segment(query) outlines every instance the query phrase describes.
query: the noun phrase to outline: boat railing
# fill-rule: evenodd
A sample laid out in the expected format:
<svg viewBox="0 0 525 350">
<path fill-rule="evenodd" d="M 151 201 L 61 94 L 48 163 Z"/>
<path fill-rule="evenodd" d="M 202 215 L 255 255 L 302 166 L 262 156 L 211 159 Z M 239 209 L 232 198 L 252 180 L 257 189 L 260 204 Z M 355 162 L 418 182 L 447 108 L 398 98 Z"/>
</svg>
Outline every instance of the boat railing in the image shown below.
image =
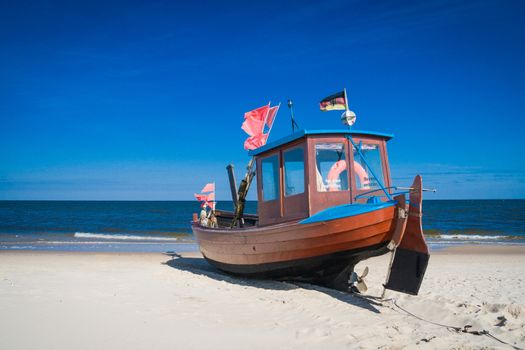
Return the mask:
<svg viewBox="0 0 525 350">
<path fill-rule="evenodd" d="M 419 189 L 411 187 L 391 186 L 387 186 L 389 187 L 379 188 L 362 193 L 355 196 L 354 199 L 355 200 L 362 198 L 380 197 L 385 196 L 385 194 L 381 194 L 371 195 L 372 193 L 379 192 L 384 192 L 384 190 L 388 190 L 392 189 L 396 191 L 392 193 L 389 194 L 393 197 L 397 195 L 404 194 L 408 194 L 415 191 L 418 191 Z M 437 189 L 431 189 L 423 188 L 422 191 L 435 192 L 437 192 Z"/>
</svg>

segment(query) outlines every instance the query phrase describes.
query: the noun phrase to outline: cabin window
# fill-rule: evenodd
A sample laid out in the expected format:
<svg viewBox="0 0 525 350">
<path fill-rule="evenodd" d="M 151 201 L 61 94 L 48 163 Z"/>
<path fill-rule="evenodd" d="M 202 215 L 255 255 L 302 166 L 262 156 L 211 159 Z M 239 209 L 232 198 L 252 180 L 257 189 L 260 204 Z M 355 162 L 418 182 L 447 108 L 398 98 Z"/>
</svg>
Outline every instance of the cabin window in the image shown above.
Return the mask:
<svg viewBox="0 0 525 350">
<path fill-rule="evenodd" d="M 269 157 L 262 159 L 261 163 L 262 167 L 262 183 L 263 201 L 269 201 L 278 199 L 280 194 L 279 185 L 279 159 L 278 155 L 274 155 Z"/>
<path fill-rule="evenodd" d="M 362 158 L 353 146 L 354 168 L 356 186 L 357 190 L 368 190 L 380 188 L 378 181 L 374 177 Z M 359 143 L 357 146 L 359 147 L 363 156 L 375 175 L 377 176 L 379 181 L 383 184 L 384 180 L 382 166 L 381 154 L 380 149 L 380 145 L 369 143 Z"/>
<path fill-rule="evenodd" d="M 304 151 L 302 147 L 300 148 L 295 148 L 283 152 L 284 156 L 284 164 L 285 186 L 285 196 L 290 196 L 302 193 L 304 192 Z"/>
<path fill-rule="evenodd" d="M 316 171 L 317 191 L 321 192 L 338 191 L 348 190 L 348 176 L 346 159 L 345 154 L 345 147 L 343 143 L 315 143 L 316 159 Z"/>
</svg>

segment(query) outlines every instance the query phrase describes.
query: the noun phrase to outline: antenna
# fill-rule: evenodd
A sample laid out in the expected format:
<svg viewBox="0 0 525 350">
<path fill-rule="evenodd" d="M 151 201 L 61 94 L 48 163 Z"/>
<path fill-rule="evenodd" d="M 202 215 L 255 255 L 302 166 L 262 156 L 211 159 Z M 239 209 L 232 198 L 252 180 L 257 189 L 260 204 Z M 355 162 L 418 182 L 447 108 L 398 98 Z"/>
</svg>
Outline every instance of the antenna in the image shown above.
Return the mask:
<svg viewBox="0 0 525 350">
<path fill-rule="evenodd" d="M 293 102 L 291 99 L 288 99 L 287 104 L 290 110 L 291 123 L 292 129 L 292 133 L 296 132 L 295 131 L 295 127 L 299 128 L 298 124 L 296 122 L 294 117 Z"/>
</svg>

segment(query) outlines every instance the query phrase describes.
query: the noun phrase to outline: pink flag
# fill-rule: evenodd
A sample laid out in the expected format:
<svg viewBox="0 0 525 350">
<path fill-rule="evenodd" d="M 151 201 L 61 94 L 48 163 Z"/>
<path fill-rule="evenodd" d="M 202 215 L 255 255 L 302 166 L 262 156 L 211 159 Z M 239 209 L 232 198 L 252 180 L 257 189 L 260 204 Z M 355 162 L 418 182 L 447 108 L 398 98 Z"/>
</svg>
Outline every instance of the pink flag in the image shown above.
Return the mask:
<svg viewBox="0 0 525 350">
<path fill-rule="evenodd" d="M 245 142 L 244 145 L 244 149 L 247 150 L 253 150 L 265 145 L 268 137 L 268 134 L 267 134 L 261 133 L 263 134 L 253 136 L 248 138 Z"/>
<path fill-rule="evenodd" d="M 208 193 L 207 200 L 208 201 L 214 201 L 215 199 L 215 193 L 213 192 L 209 194 Z"/>
<path fill-rule="evenodd" d="M 267 126 L 271 126 L 275 118 L 278 108 L 277 107 L 270 108 L 268 103 L 268 105 L 258 108 L 249 112 L 245 113 L 244 117 L 245 119 L 241 128 L 250 136 L 245 141 L 244 146 L 245 150 L 253 150 L 262 146 L 266 143 L 268 136 L 269 135 L 264 133 L 265 121 Z"/>
<path fill-rule="evenodd" d="M 208 199 L 208 195 L 204 194 L 194 194 L 195 198 L 199 201 L 207 201 Z"/>
<path fill-rule="evenodd" d="M 264 106 L 245 113 L 244 116 L 245 119 L 251 119 L 260 120 L 264 122 L 265 119 L 269 109 L 269 104 Z"/>
<path fill-rule="evenodd" d="M 269 109 L 268 116 L 266 121 L 266 125 L 270 128 L 271 128 L 274 121 L 276 115 L 279 109 L 279 105 L 277 106 L 272 107 Z"/>
<path fill-rule="evenodd" d="M 264 120 L 255 119 L 251 118 L 246 118 L 241 127 L 248 135 L 253 136 L 258 135 L 263 132 L 264 122 Z"/>
<path fill-rule="evenodd" d="M 269 105 L 267 105 L 245 113 L 244 118 L 245 119 L 241 127 L 248 135 L 253 136 L 261 134 L 263 131 L 264 125 L 269 109 Z"/>
<path fill-rule="evenodd" d="M 210 192 L 216 191 L 215 190 L 215 184 L 213 183 L 209 183 L 204 186 L 204 187 L 201 191 L 201 193 Z"/>
</svg>

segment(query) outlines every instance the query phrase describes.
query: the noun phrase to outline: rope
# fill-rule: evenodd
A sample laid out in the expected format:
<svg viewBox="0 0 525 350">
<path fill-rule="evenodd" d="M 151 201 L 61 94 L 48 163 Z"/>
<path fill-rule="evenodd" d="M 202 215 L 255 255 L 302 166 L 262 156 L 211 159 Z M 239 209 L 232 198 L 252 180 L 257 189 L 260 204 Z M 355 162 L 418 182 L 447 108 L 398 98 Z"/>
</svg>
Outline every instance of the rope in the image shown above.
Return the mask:
<svg viewBox="0 0 525 350">
<path fill-rule="evenodd" d="M 442 327 L 452 330 L 456 332 L 459 332 L 463 329 L 460 327 L 453 326 L 442 324 L 424 319 L 420 316 L 416 315 L 400 306 L 395 299 L 389 299 L 384 301 L 390 301 L 395 306 L 407 314 L 422 321 Z"/>
<path fill-rule="evenodd" d="M 500 339 L 493 335 L 487 330 L 476 331 L 469 329 L 473 327 L 470 325 L 466 325 L 463 327 L 452 326 L 439 323 L 427 320 L 407 310 L 399 305 L 395 299 L 391 298 L 391 299 L 382 300 L 385 302 L 390 302 L 396 307 L 406 313 L 406 314 L 425 322 L 438 326 L 443 327 L 449 330 L 452 330 L 458 333 L 465 333 L 473 335 L 483 336 L 484 335 L 497 341 L 501 343 L 509 346 L 516 350 L 525 350 L 521 348 L 506 342 Z"/>
<path fill-rule="evenodd" d="M 501 343 L 509 346 L 516 350 L 525 350 L 517 346 L 513 345 L 498 338 L 486 330 L 477 331 L 469 329 L 473 327 L 470 325 L 466 325 L 463 327 L 452 326 L 439 323 L 428 320 L 421 317 L 411 312 L 400 306 L 394 298 L 385 299 L 378 297 L 354 294 L 352 295 L 356 297 L 361 298 L 368 300 L 372 299 L 380 302 L 380 305 L 384 306 L 383 302 L 390 302 L 396 307 L 408 315 L 425 322 L 448 329 L 454 331 L 458 333 L 464 333 L 474 335 L 482 336 L 484 335 L 497 341 Z M 395 310 L 392 306 L 391 309 Z"/>
</svg>

